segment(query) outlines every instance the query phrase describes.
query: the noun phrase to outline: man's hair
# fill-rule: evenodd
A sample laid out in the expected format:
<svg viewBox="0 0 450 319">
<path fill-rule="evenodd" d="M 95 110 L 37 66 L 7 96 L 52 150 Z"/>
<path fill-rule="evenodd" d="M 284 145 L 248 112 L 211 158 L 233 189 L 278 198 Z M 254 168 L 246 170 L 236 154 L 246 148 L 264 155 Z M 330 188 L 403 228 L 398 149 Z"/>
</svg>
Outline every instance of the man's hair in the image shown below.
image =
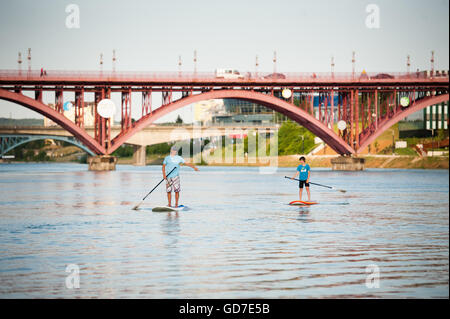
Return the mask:
<svg viewBox="0 0 450 319">
<path fill-rule="evenodd" d="M 303 156 L 302 155 L 299 159 L 299 161 L 306 161 L 305 157 Z"/>
</svg>

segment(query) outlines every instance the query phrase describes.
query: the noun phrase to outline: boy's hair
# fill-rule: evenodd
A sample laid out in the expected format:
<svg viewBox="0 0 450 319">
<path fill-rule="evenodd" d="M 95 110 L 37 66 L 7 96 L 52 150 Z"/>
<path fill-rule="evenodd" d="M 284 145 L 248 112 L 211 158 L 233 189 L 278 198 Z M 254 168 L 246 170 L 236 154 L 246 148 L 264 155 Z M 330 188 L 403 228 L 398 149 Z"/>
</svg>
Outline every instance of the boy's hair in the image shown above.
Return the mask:
<svg viewBox="0 0 450 319">
<path fill-rule="evenodd" d="M 306 161 L 305 157 L 303 156 L 302 155 L 299 159 L 299 161 Z"/>
</svg>

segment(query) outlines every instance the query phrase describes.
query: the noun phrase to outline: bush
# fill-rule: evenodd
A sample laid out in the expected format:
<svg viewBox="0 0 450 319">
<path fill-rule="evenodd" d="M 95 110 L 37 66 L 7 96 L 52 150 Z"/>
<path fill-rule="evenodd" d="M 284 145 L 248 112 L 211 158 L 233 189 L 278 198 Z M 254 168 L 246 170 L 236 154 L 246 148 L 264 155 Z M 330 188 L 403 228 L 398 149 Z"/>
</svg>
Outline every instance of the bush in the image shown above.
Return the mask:
<svg viewBox="0 0 450 319">
<path fill-rule="evenodd" d="M 169 154 L 170 152 L 171 145 L 170 145 L 167 143 L 162 143 L 158 144 L 147 146 L 146 150 L 146 154 L 149 155 L 160 155 Z"/>
<path fill-rule="evenodd" d="M 134 147 L 129 145 L 122 145 L 112 153 L 113 156 L 122 157 L 129 157 L 133 156 L 134 151 Z"/>
</svg>

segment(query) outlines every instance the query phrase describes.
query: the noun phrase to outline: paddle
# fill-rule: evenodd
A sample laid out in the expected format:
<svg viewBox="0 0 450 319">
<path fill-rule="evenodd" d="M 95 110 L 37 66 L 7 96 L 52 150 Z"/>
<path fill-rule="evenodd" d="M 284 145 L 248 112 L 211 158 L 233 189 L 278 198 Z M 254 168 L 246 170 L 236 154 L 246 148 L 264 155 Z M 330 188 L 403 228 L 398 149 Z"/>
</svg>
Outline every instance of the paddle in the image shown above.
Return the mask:
<svg viewBox="0 0 450 319">
<path fill-rule="evenodd" d="M 138 210 L 139 207 L 150 194 L 166 179 L 163 178 L 148 194 L 144 197 L 140 203 L 133 208 L 133 210 Z M 170 173 L 165 176 L 169 176 L 176 168 L 175 166 L 170 172 Z"/>
<path fill-rule="evenodd" d="M 308 183 L 318 186 L 324 187 L 335 190 L 345 193 L 346 191 L 347 190 L 337 189 L 336 188 L 329 186 L 316 183 L 310 182 Z M 293 178 L 286 176 L 285 177 L 285 178 L 293 180 L 299 181 L 301 180 Z"/>
</svg>

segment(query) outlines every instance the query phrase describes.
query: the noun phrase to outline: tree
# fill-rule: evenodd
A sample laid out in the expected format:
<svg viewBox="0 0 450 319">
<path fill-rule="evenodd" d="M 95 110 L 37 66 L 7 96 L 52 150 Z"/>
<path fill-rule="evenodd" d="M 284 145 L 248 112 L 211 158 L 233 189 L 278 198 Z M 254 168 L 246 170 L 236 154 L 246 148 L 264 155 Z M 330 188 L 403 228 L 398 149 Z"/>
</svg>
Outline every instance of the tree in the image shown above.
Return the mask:
<svg viewBox="0 0 450 319">
<path fill-rule="evenodd" d="M 177 124 L 182 124 L 183 122 L 183 120 L 180 116 L 179 114 L 175 122 Z"/>
</svg>

